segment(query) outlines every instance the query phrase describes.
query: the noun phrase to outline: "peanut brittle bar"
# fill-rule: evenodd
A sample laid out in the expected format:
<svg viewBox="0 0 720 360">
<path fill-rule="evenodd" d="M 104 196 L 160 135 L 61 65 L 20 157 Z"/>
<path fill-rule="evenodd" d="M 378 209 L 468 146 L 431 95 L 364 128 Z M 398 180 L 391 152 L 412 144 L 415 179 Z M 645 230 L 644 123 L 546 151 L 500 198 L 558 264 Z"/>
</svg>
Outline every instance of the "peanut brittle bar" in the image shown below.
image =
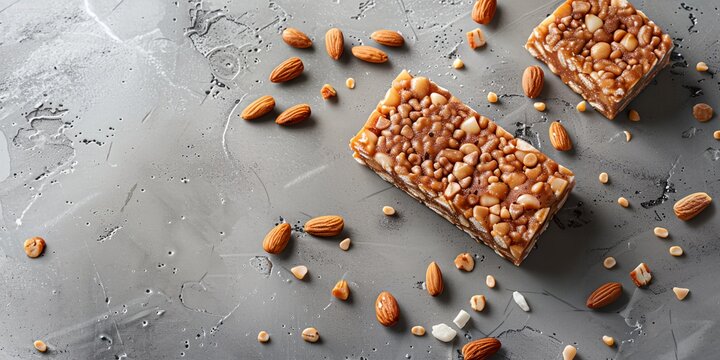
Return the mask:
<svg viewBox="0 0 720 360">
<path fill-rule="evenodd" d="M 426 77 L 413 77 L 406 71 L 402 71 L 363 127 L 349 143 L 355 158 L 372 169 L 381 177 L 420 201 L 474 238 L 490 247 L 501 256 L 518 265 L 523 261 L 553 216 L 564 203 L 575 183 L 573 173 L 524 141 L 516 138 L 492 121 L 478 113 Z"/>
<path fill-rule="evenodd" d="M 608 119 L 613 119 L 668 63 L 673 46 L 672 39 L 642 12 L 625 0 L 567 0 L 539 25 L 534 29 L 525 46 L 532 55 L 546 63 L 552 72 L 560 76 L 563 82 L 580 95 Z"/>
</svg>

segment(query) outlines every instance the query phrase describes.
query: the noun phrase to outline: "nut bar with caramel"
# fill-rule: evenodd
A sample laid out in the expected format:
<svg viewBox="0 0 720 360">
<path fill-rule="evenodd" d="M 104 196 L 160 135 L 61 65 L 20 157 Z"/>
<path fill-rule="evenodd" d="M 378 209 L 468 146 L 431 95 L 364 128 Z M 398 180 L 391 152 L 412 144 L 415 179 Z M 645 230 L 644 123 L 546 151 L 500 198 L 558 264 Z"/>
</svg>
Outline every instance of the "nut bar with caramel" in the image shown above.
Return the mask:
<svg viewBox="0 0 720 360">
<path fill-rule="evenodd" d="M 381 177 L 420 201 L 477 240 L 492 248 L 501 256 L 518 265 L 525 259 L 539 236 L 565 201 L 574 185 L 574 175 L 570 170 L 558 164 L 526 142 L 513 136 L 488 118 L 480 115 L 451 94 L 425 77 L 414 77 L 404 70 L 399 75 L 357 135 L 349 142 L 357 161 L 368 166 Z"/>
<path fill-rule="evenodd" d="M 546 63 L 551 71 L 560 76 L 562 81 L 579 94 L 608 119 L 613 119 L 668 63 L 673 46 L 671 38 L 642 12 L 625 0 L 567 0 L 532 31 L 525 47 L 533 56 Z"/>
</svg>

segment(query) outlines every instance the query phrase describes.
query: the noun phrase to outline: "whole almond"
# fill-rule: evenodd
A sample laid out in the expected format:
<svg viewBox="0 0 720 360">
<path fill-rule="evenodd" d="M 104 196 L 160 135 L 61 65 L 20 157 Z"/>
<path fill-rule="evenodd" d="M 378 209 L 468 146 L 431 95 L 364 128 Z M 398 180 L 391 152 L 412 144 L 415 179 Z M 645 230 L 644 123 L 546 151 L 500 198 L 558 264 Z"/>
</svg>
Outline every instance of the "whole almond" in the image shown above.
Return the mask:
<svg viewBox="0 0 720 360">
<path fill-rule="evenodd" d="M 462 350 L 463 360 L 483 360 L 487 359 L 497 352 L 498 352 L 501 347 L 501 343 L 498 339 L 494 338 L 484 338 L 472 341 L 464 346 L 463 346 Z"/>
<path fill-rule="evenodd" d="M 344 49 L 344 41 L 343 34 L 341 30 L 337 28 L 332 28 L 326 32 L 325 39 L 326 50 L 328 54 L 332 59 L 337 60 L 342 56 Z"/>
<path fill-rule="evenodd" d="M 542 69 L 538 66 L 531 66 L 526 68 L 523 74 L 522 79 L 522 87 L 526 96 L 530 98 L 537 98 L 541 94 L 544 84 L 544 73 Z"/>
<path fill-rule="evenodd" d="M 269 80 L 274 83 L 279 83 L 288 81 L 296 78 L 301 75 L 304 70 L 304 65 L 301 59 L 297 57 L 291 57 L 280 64 L 272 71 L 269 77 Z"/>
<path fill-rule="evenodd" d="M 353 55 L 357 58 L 364 61 L 372 63 L 383 63 L 387 61 L 388 57 L 386 53 L 379 49 L 369 46 L 354 46 L 351 50 Z"/>
<path fill-rule="evenodd" d="M 549 135 L 552 146 L 556 149 L 560 151 L 567 151 L 572 149 L 572 143 L 567 132 L 560 122 L 556 121 L 550 124 L 549 131 Z"/>
<path fill-rule="evenodd" d="M 344 221 L 342 217 L 335 215 L 327 215 L 313 218 L 306 222 L 304 226 L 304 231 L 312 235 L 320 237 L 328 237 L 335 236 L 341 233 L 344 227 Z"/>
<path fill-rule="evenodd" d="M 711 204 L 712 198 L 707 193 L 701 192 L 697 192 L 689 195 L 677 201 L 673 207 L 674 212 L 677 217 L 682 220 L 687 221 L 696 216 Z"/>
<path fill-rule="evenodd" d="M 275 103 L 275 99 L 271 96 L 267 95 L 259 98 L 251 103 L 243 110 L 241 114 L 241 118 L 245 120 L 251 120 L 256 119 L 263 116 L 273 110 Z"/>
<path fill-rule="evenodd" d="M 611 304 L 617 300 L 622 294 L 622 285 L 617 282 L 609 282 L 598 287 L 594 292 L 590 294 L 586 302 L 586 306 L 591 309 L 599 309 Z"/>
<path fill-rule="evenodd" d="M 370 35 L 371 38 L 378 43 L 386 46 L 395 47 L 399 47 L 403 46 L 404 42 L 404 38 L 399 32 L 390 30 L 377 30 Z"/>
<path fill-rule="evenodd" d="M 426 271 L 426 288 L 428 292 L 431 296 L 438 296 L 443 292 L 444 288 L 444 284 L 441 270 L 437 263 L 433 261 L 429 265 Z"/>
<path fill-rule="evenodd" d="M 290 240 L 291 232 L 291 226 L 287 223 L 281 223 L 276 226 L 268 232 L 263 241 L 263 248 L 267 253 L 274 254 L 278 254 L 282 252 L 285 248 Z"/>
<path fill-rule="evenodd" d="M 280 125 L 292 125 L 300 122 L 305 120 L 310 117 L 311 113 L 311 107 L 307 104 L 299 104 L 287 109 L 283 112 L 276 118 L 275 122 Z"/>
<path fill-rule="evenodd" d="M 400 314 L 398 303 L 392 294 L 387 291 L 383 291 L 378 296 L 375 303 L 375 311 L 378 322 L 384 326 L 389 327 L 394 325 L 398 322 Z"/>
<path fill-rule="evenodd" d="M 295 48 L 307 48 L 312 46 L 312 42 L 306 34 L 299 30 L 295 28 L 288 28 L 283 31 L 282 36 L 283 41 L 289 45 Z"/>
<path fill-rule="evenodd" d="M 493 18 L 495 14 L 497 5 L 496 0 L 477 0 L 473 6 L 472 15 L 472 19 L 476 22 L 482 24 L 486 24 L 490 23 Z"/>
</svg>

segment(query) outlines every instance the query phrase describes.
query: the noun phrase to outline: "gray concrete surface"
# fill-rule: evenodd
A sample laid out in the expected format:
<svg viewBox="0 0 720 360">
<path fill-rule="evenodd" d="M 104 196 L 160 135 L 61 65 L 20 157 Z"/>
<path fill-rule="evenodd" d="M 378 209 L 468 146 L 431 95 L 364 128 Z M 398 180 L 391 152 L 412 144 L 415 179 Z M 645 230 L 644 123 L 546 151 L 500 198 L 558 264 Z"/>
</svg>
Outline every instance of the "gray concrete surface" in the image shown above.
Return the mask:
<svg viewBox="0 0 720 360">
<path fill-rule="evenodd" d="M 565 344 L 577 345 L 580 359 L 693 359 L 717 357 L 720 229 L 716 204 L 688 224 L 671 214 L 673 201 L 698 190 L 720 198 L 720 143 L 711 137 L 720 120 L 700 124 L 691 117 L 690 106 L 702 100 L 720 109 L 720 86 L 716 75 L 696 73 L 694 63 L 705 60 L 715 72 L 720 67 L 716 0 L 634 2 L 674 37 L 677 49 L 671 65 L 632 103 L 643 119 L 634 124 L 622 116 L 611 122 L 592 111 L 580 115 L 573 108 L 580 98 L 550 75 L 543 96 L 549 110 L 541 115 L 521 93 L 519 75 L 524 67 L 537 62 L 521 47 L 531 30 L 559 1 L 501 1 L 495 21 L 485 28 L 489 47 L 472 52 L 464 42 L 465 32 L 473 28 L 470 0 L 169 1 L 131 0 L 0 0 L 0 276 L 1 280 L 0 359 L 455 359 L 468 339 L 492 335 L 504 344 L 496 359 L 558 359 Z M 397 72 L 404 68 L 431 77 L 471 105 L 575 171 L 579 185 L 522 268 L 514 267 L 351 159 L 346 141 L 358 130 Z M 388 50 L 391 61 L 383 65 L 364 64 L 347 54 L 337 63 L 324 54 L 323 33 L 332 25 L 344 29 L 347 45 L 370 44 L 369 33 L 379 28 L 399 29 L 407 38 L 407 47 Z M 265 257 L 260 244 L 265 232 L 282 218 L 295 225 L 328 212 L 344 215 L 348 227 L 339 239 L 317 239 L 296 232 L 288 249 L 280 256 Z M 276 127 L 271 117 L 251 123 L 237 117 L 242 108 L 260 94 L 273 94 L 280 110 L 302 101 L 313 106 L 312 120 L 291 128 Z M 476 292 L 488 296 L 489 305 L 485 313 L 472 313 L 472 320 L 451 345 L 409 334 L 409 327 L 450 322 Z M 584 309 L 585 296 L 604 281 L 621 281 L 625 290 L 622 300 L 611 309 L 593 312 Z M 393 329 L 385 329 L 374 320 L 373 301 L 381 290 L 390 290 L 399 300 L 403 320 Z M 269 83 L 266 76 L 277 63 L 295 54 L 307 64 L 303 78 L 281 85 Z M 551 119 L 562 119 L 575 143 L 575 151 L 559 154 L 548 144 L 547 127 Z M 446 294 L 431 299 L 421 287 L 427 262 L 439 261 L 446 278 Z M 280 41 L 279 31 L 290 25 L 302 29 L 317 42 L 310 50 L 293 50 Z M 635 289 L 627 273 L 643 260 L 655 275 L 649 289 Z M 28 259 L 21 248 L 24 238 L 39 235 L 49 244 L 43 258 Z M 477 255 L 477 268 L 469 274 L 453 270 L 452 259 L 465 250 Z M 347 279 L 353 292 L 349 302 L 334 301 L 328 292 L 339 278 Z M 298 333 L 307 326 L 316 326 L 323 340 L 317 344 L 303 343 Z M 510 300 L 513 289 L 523 292 L 533 310 L 525 314 Z M 338 89 L 338 102 L 323 102 L 318 91 L 325 82 Z M 296 281 L 288 270 L 299 263 L 310 267 L 309 281 Z M 691 295 L 682 303 L 673 298 L 672 286 L 690 287 Z M 47 341 L 51 352 L 40 356 L 31 347 L 34 339 Z M 618 267 L 608 272 L 600 264 L 608 254 L 618 258 Z M 668 227 L 671 237 L 662 241 L 651 234 L 654 226 Z M 682 245 L 687 255 L 674 259 L 666 253 L 670 245 Z M 350 252 L 340 252 L 336 243 L 347 235 L 354 240 Z M 398 209 L 398 217 L 384 218 L 379 208 L 388 203 Z M 496 106 L 487 106 L 485 93 L 492 90 L 503 96 Z M 485 274 L 495 274 L 499 286 L 491 291 L 484 286 Z M 269 331 L 272 341 L 264 346 L 255 340 L 258 330 Z M 599 340 L 602 335 L 615 336 L 619 346 L 610 349 Z M 449 66 L 458 55 L 467 66 L 458 72 Z M 600 170 L 611 174 L 608 186 L 596 181 Z M 631 201 L 629 210 L 614 203 L 621 194 Z M 347 76 L 358 80 L 354 91 L 343 87 Z M 622 130 L 631 130 L 634 139 L 626 144 Z"/>
</svg>

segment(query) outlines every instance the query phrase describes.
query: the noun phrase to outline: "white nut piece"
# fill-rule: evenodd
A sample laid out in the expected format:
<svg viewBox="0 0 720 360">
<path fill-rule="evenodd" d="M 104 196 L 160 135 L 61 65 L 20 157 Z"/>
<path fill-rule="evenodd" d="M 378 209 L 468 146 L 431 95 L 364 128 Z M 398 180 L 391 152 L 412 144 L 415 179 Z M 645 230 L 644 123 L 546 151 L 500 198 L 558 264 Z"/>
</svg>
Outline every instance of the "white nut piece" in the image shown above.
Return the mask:
<svg viewBox="0 0 720 360">
<path fill-rule="evenodd" d="M 519 196 L 516 202 L 521 205 L 526 209 L 538 209 L 540 208 L 540 204 L 539 200 L 535 196 L 528 194 L 524 194 Z"/>
<path fill-rule="evenodd" d="M 686 288 L 674 287 L 672 289 L 677 299 L 681 301 L 685 299 L 689 293 L 691 291 L 690 290 Z"/>
<path fill-rule="evenodd" d="M 603 262 L 603 266 L 607 269 L 609 269 L 613 268 L 616 264 L 616 260 L 614 257 L 610 256 L 608 257 L 606 257 Z"/>
<path fill-rule="evenodd" d="M 452 67 L 456 69 L 460 69 L 464 67 L 464 63 L 460 58 L 456 58 L 453 63 L 452 66 Z"/>
<path fill-rule="evenodd" d="M 590 33 L 593 33 L 598 29 L 602 27 L 604 23 L 602 19 L 601 19 L 597 16 L 592 14 L 588 14 L 585 18 L 585 23 L 587 28 Z"/>
<path fill-rule="evenodd" d="M 447 102 L 448 101 L 446 97 L 438 93 L 432 93 L 431 92 L 430 97 L 432 104 L 437 105 L 445 105 Z"/>
<path fill-rule="evenodd" d="M 530 311 L 530 308 L 525 298 L 520 292 L 516 291 L 514 291 L 512 295 L 513 295 L 513 299 L 515 302 L 523 311 L 528 312 Z"/>
<path fill-rule="evenodd" d="M 482 312 L 484 309 L 486 305 L 486 299 L 484 295 L 473 295 L 470 300 L 470 304 L 472 309 L 478 312 Z"/>
<path fill-rule="evenodd" d="M 615 343 L 615 339 L 613 337 L 605 335 L 603 335 L 602 340 L 607 346 L 612 347 L 613 347 Z"/>
<path fill-rule="evenodd" d="M 481 129 L 479 125 L 475 116 L 470 116 L 461 123 L 460 128 L 462 130 L 466 133 L 472 135 L 476 135 L 480 133 Z"/>
<path fill-rule="evenodd" d="M 605 184 L 609 181 L 609 175 L 605 172 L 603 172 L 599 174 L 598 178 L 600 182 L 600 183 Z"/>
<path fill-rule="evenodd" d="M 460 270 L 468 272 L 472 271 L 474 269 L 475 263 L 474 259 L 472 255 L 468 253 L 462 253 L 457 255 L 454 261 L 455 266 Z"/>
<path fill-rule="evenodd" d="M 677 257 L 682 256 L 684 252 L 682 248 L 681 247 L 676 245 L 677 246 L 671 246 L 669 249 L 670 256 L 671 255 Z"/>
<path fill-rule="evenodd" d="M 464 310 L 460 310 L 456 317 L 455 317 L 453 321 L 458 328 L 462 329 L 467 323 L 470 319 L 470 315 Z"/>
<path fill-rule="evenodd" d="M 270 334 L 263 330 L 259 332 L 257 338 L 258 342 L 263 343 L 267 343 L 270 339 Z"/>
<path fill-rule="evenodd" d="M 642 287 L 648 285 L 651 281 L 652 275 L 648 266 L 644 263 L 640 263 L 630 274 L 630 276 L 634 283 L 638 287 Z"/>
<path fill-rule="evenodd" d="M 443 323 L 436 325 L 432 326 L 432 335 L 437 339 L 444 342 L 450 342 L 456 337 L 457 333 L 454 329 Z"/>
<path fill-rule="evenodd" d="M 352 78 L 347 78 L 345 83 L 347 88 L 352 89 L 354 89 L 355 85 L 355 80 Z"/>
<path fill-rule="evenodd" d="M 301 334 L 303 340 L 308 342 L 313 343 L 317 342 L 320 338 L 320 336 L 318 330 L 313 327 L 311 327 L 304 329 Z"/>
<path fill-rule="evenodd" d="M 348 248 L 349 250 L 351 243 L 351 239 L 349 238 L 347 238 L 343 240 L 339 243 L 340 250 L 341 249 L 344 251 L 348 251 Z"/>
<path fill-rule="evenodd" d="M 655 227 L 653 231 L 655 235 L 656 236 L 660 238 L 666 238 L 669 236 L 669 232 L 666 228 L 660 227 Z"/>
<path fill-rule="evenodd" d="M 396 212 L 394 208 L 390 206 L 383 206 L 382 211 L 384 215 L 388 216 L 392 216 L 396 214 Z"/>
<path fill-rule="evenodd" d="M 303 265 L 299 265 L 294 267 L 290 269 L 291 273 L 298 279 L 301 280 L 306 276 L 308 272 L 308 268 L 307 267 Z"/>
<path fill-rule="evenodd" d="M 411 333 L 416 336 L 424 336 L 426 332 L 425 328 L 423 326 L 419 326 L 413 326 L 411 329 Z"/>
<path fill-rule="evenodd" d="M 573 360 L 575 357 L 577 353 L 577 349 L 573 346 L 571 345 L 567 345 L 563 350 L 562 352 L 563 360 Z"/>
<path fill-rule="evenodd" d="M 484 32 L 480 28 L 476 28 L 466 33 L 467 40 L 469 45 L 471 49 L 475 49 L 484 46 L 486 43 L 486 38 Z"/>
<path fill-rule="evenodd" d="M 487 275 L 486 280 L 486 286 L 490 288 L 494 288 L 496 285 L 496 280 L 493 275 Z"/>
</svg>

